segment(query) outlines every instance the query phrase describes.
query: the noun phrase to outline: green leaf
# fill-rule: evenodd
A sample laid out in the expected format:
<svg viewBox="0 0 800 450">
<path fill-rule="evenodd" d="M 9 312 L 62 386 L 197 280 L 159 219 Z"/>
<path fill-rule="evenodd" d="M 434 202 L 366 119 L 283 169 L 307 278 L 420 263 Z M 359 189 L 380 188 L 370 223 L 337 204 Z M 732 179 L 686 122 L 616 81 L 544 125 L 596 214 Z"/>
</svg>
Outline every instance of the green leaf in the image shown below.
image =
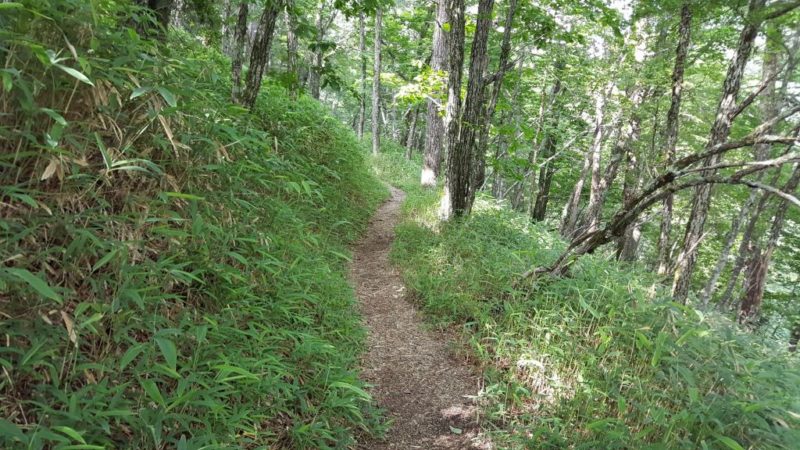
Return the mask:
<svg viewBox="0 0 800 450">
<path fill-rule="evenodd" d="M 64 117 L 55 111 L 51 109 L 47 108 L 42 108 L 42 112 L 46 113 L 49 117 L 50 117 L 57 123 L 63 126 L 67 126 L 67 122 Z"/>
<path fill-rule="evenodd" d="M 0 10 L 9 9 L 19 9 L 23 8 L 23 4 L 15 2 L 12 2 L 8 3 L 0 3 Z"/>
<path fill-rule="evenodd" d="M 714 434 L 718 441 L 722 443 L 729 448 L 733 450 L 745 450 L 738 442 L 731 438 L 717 433 Z"/>
<path fill-rule="evenodd" d="M 137 345 L 132 347 L 127 350 L 120 360 L 120 371 L 124 370 L 143 350 L 144 348 L 142 344 Z"/>
<path fill-rule="evenodd" d="M 60 304 L 63 303 L 62 297 L 58 294 L 43 280 L 25 269 L 15 268 L 9 268 L 5 270 L 10 274 L 24 281 L 41 295 L 55 301 Z"/>
<path fill-rule="evenodd" d="M 176 346 L 172 340 L 165 338 L 155 338 L 156 342 L 158 345 L 168 365 L 172 370 L 176 370 L 177 360 L 177 350 Z"/>
<path fill-rule="evenodd" d="M 450 431 L 455 434 L 459 435 L 463 433 L 463 431 L 461 428 L 457 428 L 452 426 L 449 426 Z"/>
<path fill-rule="evenodd" d="M 165 401 L 158 388 L 154 381 L 150 380 L 140 380 L 140 384 L 143 389 L 150 397 L 153 400 L 158 404 L 165 407 Z"/>
<path fill-rule="evenodd" d="M 21 442 L 27 442 L 27 439 L 25 435 L 18 426 L 0 417 L 0 435 L 14 439 L 18 440 Z"/>
<path fill-rule="evenodd" d="M 56 68 L 57 67 L 71 76 L 77 79 L 82 82 L 91 86 L 95 86 L 91 81 L 91 80 L 82 73 L 74 69 L 64 65 L 60 64 L 55 64 Z"/>
<path fill-rule="evenodd" d="M 177 107 L 177 101 L 173 93 L 167 89 L 163 87 L 158 87 L 157 90 L 161 96 L 166 102 L 170 107 Z"/>
<path fill-rule="evenodd" d="M 74 440 L 79 442 L 83 444 L 87 444 L 85 440 L 80 433 L 72 428 L 65 426 L 57 426 L 52 428 L 57 431 L 59 431 L 68 436 Z"/>
<path fill-rule="evenodd" d="M 152 90 L 152 88 L 148 87 L 138 87 L 133 90 L 129 99 L 134 99 Z"/>
<path fill-rule="evenodd" d="M 358 387 L 348 383 L 338 381 L 331 383 L 331 387 L 335 388 L 336 387 L 346 389 L 351 391 L 360 397 L 365 400 L 371 400 L 370 394 Z"/>
</svg>

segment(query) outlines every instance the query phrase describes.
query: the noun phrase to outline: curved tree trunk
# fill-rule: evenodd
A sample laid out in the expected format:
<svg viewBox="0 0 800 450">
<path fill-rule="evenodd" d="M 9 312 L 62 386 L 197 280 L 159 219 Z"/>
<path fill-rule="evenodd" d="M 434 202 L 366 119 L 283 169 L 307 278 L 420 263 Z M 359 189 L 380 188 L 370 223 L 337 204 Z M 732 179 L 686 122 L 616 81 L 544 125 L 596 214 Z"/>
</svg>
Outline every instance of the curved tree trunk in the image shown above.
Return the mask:
<svg viewBox="0 0 800 450">
<path fill-rule="evenodd" d="M 735 54 L 729 66 L 714 123 L 712 127 L 706 149 L 722 144 L 728 139 L 736 106 L 736 100 L 740 89 L 745 67 L 751 55 L 754 42 L 760 27 L 760 22 L 757 18 L 758 13 L 765 4 L 765 0 L 750 0 L 747 19 L 741 33 Z M 710 204 L 711 192 L 711 184 L 705 184 L 697 187 L 693 198 L 691 211 L 684 235 L 683 248 L 676 264 L 672 294 L 676 301 L 685 302 L 688 295 L 690 284 L 696 261 L 698 248 L 702 238 Z M 713 166 L 719 162 L 721 155 L 717 154 L 709 157 L 705 162 L 704 166 Z M 702 176 L 714 175 L 716 170 L 702 171 Z"/>
</svg>

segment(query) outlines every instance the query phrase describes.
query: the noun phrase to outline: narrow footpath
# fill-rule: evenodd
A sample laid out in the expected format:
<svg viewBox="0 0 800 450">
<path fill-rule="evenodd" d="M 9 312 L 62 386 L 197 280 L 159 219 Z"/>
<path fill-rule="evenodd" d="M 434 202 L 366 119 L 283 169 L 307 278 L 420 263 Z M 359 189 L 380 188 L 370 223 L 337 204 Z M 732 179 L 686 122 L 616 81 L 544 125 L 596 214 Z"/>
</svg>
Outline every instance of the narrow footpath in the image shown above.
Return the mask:
<svg viewBox="0 0 800 450">
<path fill-rule="evenodd" d="M 448 338 L 426 328 L 414 306 L 406 300 L 406 291 L 398 272 L 389 262 L 389 253 L 394 237 L 394 228 L 400 219 L 400 208 L 405 195 L 402 191 L 391 187 L 391 199 L 382 205 L 373 218 L 365 235 L 357 245 L 351 269 L 351 278 L 360 302 L 360 307 L 368 332 L 368 349 L 362 363 L 363 377 L 373 387 L 370 392 L 391 421 L 391 427 L 384 441 L 360 443 L 359 449 L 470 449 L 487 448 L 478 442 L 476 416 L 477 409 L 470 397 L 476 395 L 479 390 L 479 379 L 465 363 L 455 360 L 448 348 Z"/>
</svg>

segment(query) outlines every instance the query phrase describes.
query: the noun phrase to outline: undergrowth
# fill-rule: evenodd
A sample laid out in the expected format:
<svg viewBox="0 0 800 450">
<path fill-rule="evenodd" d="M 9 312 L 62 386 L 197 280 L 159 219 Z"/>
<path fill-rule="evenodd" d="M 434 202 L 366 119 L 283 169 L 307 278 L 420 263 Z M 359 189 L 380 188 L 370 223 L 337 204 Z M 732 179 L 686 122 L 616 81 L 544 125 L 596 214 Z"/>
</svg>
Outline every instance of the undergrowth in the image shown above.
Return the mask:
<svg viewBox="0 0 800 450">
<path fill-rule="evenodd" d="M 344 448 L 351 444 L 353 430 L 378 431 L 380 427 L 355 369 L 363 337 L 347 277 L 348 243 L 353 241 L 386 191 L 367 170 L 361 143 L 320 105 L 307 97 L 292 102 L 282 88 L 265 84 L 253 114 L 230 103 L 229 61 L 185 35 L 171 34 L 165 46 L 139 36 L 133 29 L 149 18 L 129 3 L 108 0 L 43 2 L 2 3 L 0 42 L 2 93 L 0 100 L 0 209 L 0 336 L 0 448 Z"/>
<path fill-rule="evenodd" d="M 461 330 L 463 342 L 484 374 L 486 385 L 480 396 L 487 419 L 484 427 L 499 448 L 795 448 L 800 439 L 800 372 L 795 361 L 753 336 L 741 332 L 726 319 L 671 302 L 652 275 L 634 267 L 617 265 L 603 255 L 584 257 L 568 278 L 546 278 L 518 285 L 519 275 L 532 266 L 550 263 L 565 245 L 556 235 L 493 199 L 480 198 L 471 217 L 459 223 L 436 224 L 435 217 L 440 192 L 418 188 L 419 162 L 407 162 L 396 152 L 374 158 L 375 172 L 409 192 L 403 223 L 398 228 L 392 258 L 401 267 L 407 285 L 432 323 Z"/>
</svg>

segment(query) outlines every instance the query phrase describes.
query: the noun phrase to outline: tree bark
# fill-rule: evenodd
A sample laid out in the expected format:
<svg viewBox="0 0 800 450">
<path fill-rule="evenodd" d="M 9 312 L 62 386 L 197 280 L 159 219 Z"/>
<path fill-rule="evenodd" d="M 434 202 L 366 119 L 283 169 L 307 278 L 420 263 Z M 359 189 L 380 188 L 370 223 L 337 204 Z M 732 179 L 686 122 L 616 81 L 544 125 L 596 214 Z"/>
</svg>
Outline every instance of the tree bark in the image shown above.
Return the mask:
<svg viewBox="0 0 800 450">
<path fill-rule="evenodd" d="M 507 13 L 504 24 L 504 29 L 499 58 L 498 59 L 498 68 L 493 77 L 492 90 L 490 100 L 483 110 L 483 116 L 481 121 L 477 144 L 474 154 L 475 160 L 474 166 L 476 170 L 472 184 L 473 190 L 477 190 L 481 188 L 485 181 L 485 154 L 488 147 L 488 140 L 490 124 L 495 112 L 505 75 L 508 68 L 511 49 L 511 33 L 513 22 L 517 7 L 517 0 L 509 0 Z"/>
<path fill-rule="evenodd" d="M 561 236 L 571 240 L 578 232 L 577 226 L 580 207 L 580 199 L 587 179 L 590 183 L 590 204 L 597 201 L 596 196 L 600 180 L 599 176 L 600 153 L 602 148 L 605 95 L 600 92 L 595 92 L 595 100 L 594 127 L 592 143 L 585 156 L 581 174 L 564 209 L 561 230 Z"/>
<path fill-rule="evenodd" d="M 241 74 L 247 38 L 247 23 L 249 11 L 247 1 L 241 1 L 238 9 L 237 22 L 234 33 L 234 47 L 232 61 L 232 87 L 231 98 L 233 102 L 239 102 L 241 93 Z"/>
<path fill-rule="evenodd" d="M 732 121 L 732 114 L 736 109 L 736 101 L 740 88 L 746 64 L 750 57 L 755 39 L 761 24 L 756 18 L 757 14 L 764 5 L 766 0 L 750 0 L 746 22 L 741 32 L 736 51 L 728 69 L 715 119 L 706 148 L 724 143 L 728 139 Z M 692 208 L 684 235 L 683 248 L 676 264 L 672 293 L 675 300 L 681 302 L 686 301 L 701 239 L 710 206 L 711 184 L 705 184 L 697 187 L 692 203 Z M 721 155 L 709 156 L 704 166 L 713 166 L 719 162 Z M 711 170 L 701 174 L 705 176 L 713 175 L 715 171 Z"/>
<path fill-rule="evenodd" d="M 758 315 L 762 301 L 768 271 L 772 255 L 776 249 L 781 236 L 788 208 L 788 202 L 781 199 L 771 225 L 768 240 L 762 253 L 755 249 L 747 275 L 745 292 L 741 301 L 738 317 L 739 324 L 751 321 Z M 783 192 L 794 193 L 800 183 L 800 163 L 795 165 L 792 175 L 783 188 Z"/>
<path fill-rule="evenodd" d="M 362 11 L 359 16 L 359 47 L 361 78 L 360 82 L 362 86 L 360 90 L 361 94 L 359 101 L 359 112 L 357 126 L 357 135 L 360 141 L 363 138 L 364 129 L 366 117 L 366 105 L 367 85 L 366 81 L 367 73 L 366 39 L 365 26 L 365 16 Z"/>
<path fill-rule="evenodd" d="M 485 87 L 483 77 L 488 65 L 488 35 L 491 28 L 491 18 L 494 0 L 479 0 L 477 22 L 472 44 L 469 77 L 463 112 L 460 120 L 458 138 L 450 149 L 448 157 L 448 189 L 450 210 L 448 216 L 461 217 L 469 214 L 475 197 L 474 181 L 475 159 L 473 155 L 476 150 L 476 142 L 481 126 L 481 120 L 484 115 L 482 111 Z M 451 47 L 450 61 L 455 64 L 459 58 L 454 56 Z M 455 19 L 456 15 L 450 14 Z M 456 122 L 449 124 L 453 126 Z"/>
<path fill-rule="evenodd" d="M 667 167 L 675 160 L 675 153 L 679 131 L 679 116 L 682 98 L 683 82 L 686 61 L 691 39 L 691 28 L 692 16 L 691 3 L 687 1 L 682 5 L 679 32 L 679 39 L 672 76 L 672 88 L 670 108 L 667 115 L 667 121 L 665 131 L 665 144 L 664 149 L 665 163 Z M 671 195 L 664 199 L 662 209 L 660 230 L 658 242 L 658 265 L 657 274 L 662 275 L 666 274 L 670 266 L 670 239 L 674 198 Z"/>
<path fill-rule="evenodd" d="M 630 204 L 637 195 L 642 186 L 643 176 L 642 163 L 632 149 L 628 148 L 626 152 L 626 170 L 625 179 L 623 185 L 623 204 Z M 621 237 L 618 242 L 617 257 L 618 261 L 623 261 L 630 262 L 635 261 L 637 256 L 641 237 L 641 233 L 640 229 L 641 223 L 638 218 L 625 226 Z"/>
<path fill-rule="evenodd" d="M 445 138 L 445 128 L 443 119 L 440 113 L 440 107 L 434 99 L 428 98 L 427 103 L 427 114 L 426 119 L 427 127 L 422 169 L 420 179 L 421 185 L 425 187 L 431 187 L 436 185 L 436 180 L 439 175 L 442 158 L 442 151 Z M 444 31 L 443 27 L 449 20 L 447 0 L 439 0 L 437 4 L 436 15 L 433 34 L 433 46 L 430 66 L 432 71 L 439 73 L 448 70 L 448 34 Z"/>
<path fill-rule="evenodd" d="M 447 0 L 447 15 L 449 19 L 450 28 L 447 39 L 448 57 L 448 79 L 447 83 L 448 97 L 446 109 L 445 125 L 447 140 L 447 167 L 445 185 L 439 212 L 440 218 L 447 220 L 452 214 L 451 190 L 453 185 L 458 186 L 461 181 L 458 177 L 462 176 L 463 166 L 469 166 L 470 160 L 465 158 L 463 152 L 456 153 L 455 148 L 459 140 L 461 107 L 461 86 L 463 69 L 465 38 L 465 0 Z"/>
<path fill-rule="evenodd" d="M 411 112 L 411 120 L 407 137 L 406 138 L 406 151 L 405 156 L 407 160 L 411 159 L 413 152 L 414 144 L 414 140 L 416 132 L 419 109 L 417 106 L 413 106 Z"/>
<path fill-rule="evenodd" d="M 247 76 L 245 88 L 242 98 L 242 105 L 250 109 L 253 108 L 260 90 L 264 73 L 269 56 L 280 4 L 279 0 L 270 0 L 265 6 L 261 16 L 253 45 Z"/>
<path fill-rule="evenodd" d="M 381 38 L 382 16 L 382 8 L 377 8 L 375 18 L 374 41 L 374 55 L 373 76 L 372 99 L 372 154 L 377 155 L 380 150 L 380 134 L 381 130 L 380 121 L 380 85 L 381 63 Z"/>
<path fill-rule="evenodd" d="M 296 99 L 299 86 L 299 76 L 297 67 L 298 45 L 297 32 L 296 34 L 297 23 L 294 10 L 294 0 L 286 0 L 285 11 L 285 18 L 287 29 L 287 67 L 290 78 L 289 92 L 292 99 Z"/>
<path fill-rule="evenodd" d="M 559 113 L 557 109 L 558 98 L 561 93 L 562 89 L 561 75 L 565 65 L 563 61 L 557 61 L 555 64 L 555 74 L 556 78 L 550 94 L 550 102 L 548 106 L 547 118 L 544 128 L 544 135 L 541 153 L 541 158 L 545 160 L 539 169 L 538 182 L 538 190 L 531 213 L 531 217 L 532 221 L 539 222 L 545 219 L 549 199 L 552 180 L 555 173 L 555 167 L 549 159 L 555 152 L 557 144 L 557 131 L 559 124 Z"/>
</svg>

